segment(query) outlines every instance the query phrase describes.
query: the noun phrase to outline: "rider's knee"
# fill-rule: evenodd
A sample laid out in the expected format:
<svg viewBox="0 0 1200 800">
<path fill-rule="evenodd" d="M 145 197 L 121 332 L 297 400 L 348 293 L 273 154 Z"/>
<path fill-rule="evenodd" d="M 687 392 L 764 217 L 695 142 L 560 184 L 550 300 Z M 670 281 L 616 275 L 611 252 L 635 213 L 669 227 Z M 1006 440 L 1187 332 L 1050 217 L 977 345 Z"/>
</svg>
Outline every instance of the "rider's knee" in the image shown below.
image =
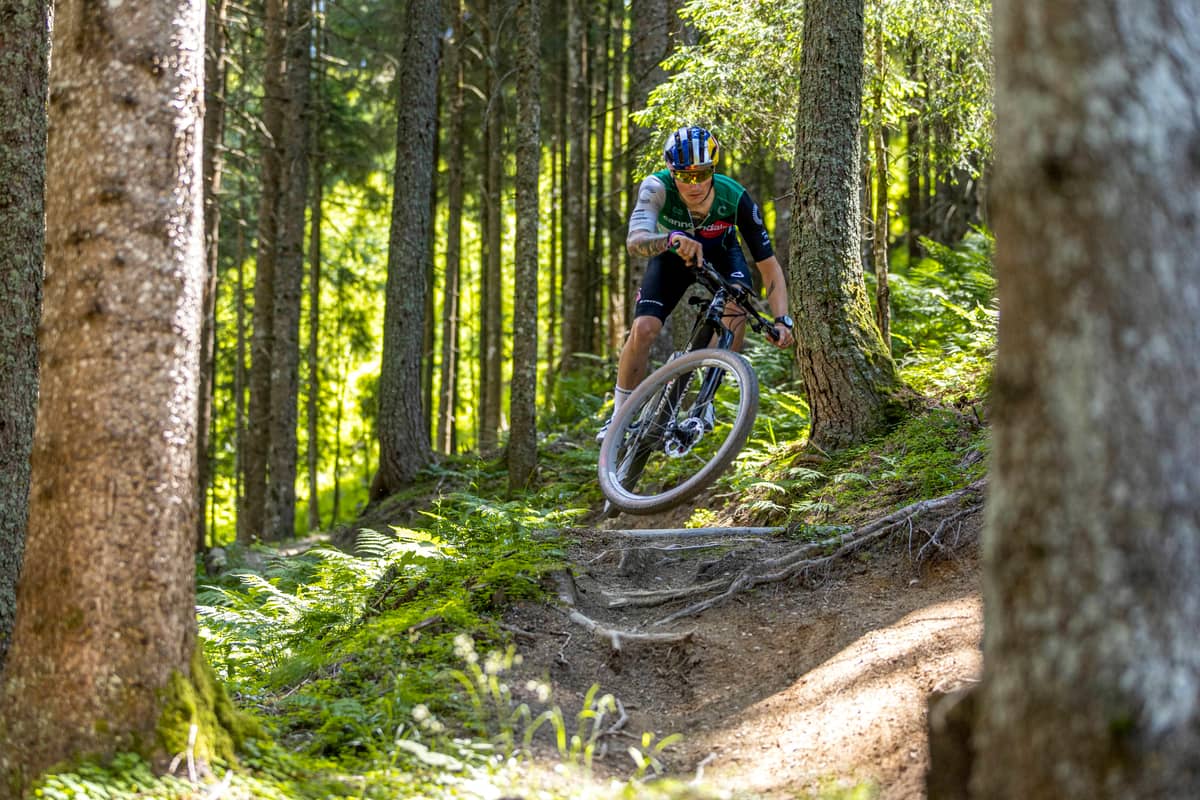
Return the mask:
<svg viewBox="0 0 1200 800">
<path fill-rule="evenodd" d="M 642 316 L 634 319 L 631 329 L 631 334 L 630 338 L 639 345 L 648 347 L 657 336 L 663 327 L 663 322 L 652 316 Z"/>
</svg>

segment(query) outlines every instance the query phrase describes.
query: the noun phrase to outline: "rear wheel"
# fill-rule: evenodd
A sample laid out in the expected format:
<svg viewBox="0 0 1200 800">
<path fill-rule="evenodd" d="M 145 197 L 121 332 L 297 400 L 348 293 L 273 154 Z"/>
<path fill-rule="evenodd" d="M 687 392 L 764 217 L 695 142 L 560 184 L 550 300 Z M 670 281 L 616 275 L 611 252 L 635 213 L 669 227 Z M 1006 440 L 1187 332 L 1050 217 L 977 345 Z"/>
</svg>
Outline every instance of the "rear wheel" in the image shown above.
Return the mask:
<svg viewBox="0 0 1200 800">
<path fill-rule="evenodd" d="M 622 405 L 614 417 L 599 451 L 599 480 L 602 491 L 614 509 L 645 515 L 667 509 L 695 496 L 727 469 L 744 445 L 752 429 L 758 406 L 758 384 L 754 371 L 742 356 L 727 349 L 702 349 L 675 358 L 649 376 Z"/>
</svg>

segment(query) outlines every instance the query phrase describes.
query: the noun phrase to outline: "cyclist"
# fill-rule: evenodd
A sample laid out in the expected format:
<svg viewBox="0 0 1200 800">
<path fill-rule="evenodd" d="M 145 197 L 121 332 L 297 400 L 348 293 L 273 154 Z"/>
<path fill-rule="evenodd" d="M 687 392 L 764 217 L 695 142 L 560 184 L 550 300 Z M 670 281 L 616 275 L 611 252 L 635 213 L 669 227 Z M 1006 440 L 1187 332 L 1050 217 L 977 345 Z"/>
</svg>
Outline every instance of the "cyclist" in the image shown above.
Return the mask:
<svg viewBox="0 0 1200 800">
<path fill-rule="evenodd" d="M 693 269 L 704 258 L 732 282 L 752 288 L 752 278 L 738 239 L 739 231 L 758 266 L 779 337 L 773 342 L 782 349 L 791 346 L 793 339 L 785 276 L 772 248 L 759 207 L 745 188 L 729 177 L 714 173 L 719 154 L 719 143 L 707 129 L 697 126 L 682 126 L 667 137 L 663 150 L 666 167 L 643 179 L 628 225 L 627 248 L 631 254 L 650 258 L 635 305 L 635 318 L 619 360 L 614 396 L 613 416 L 646 375 L 650 349 L 665 321 L 695 279 Z M 735 334 L 735 348 L 740 350 L 744 334 L 741 310 L 734 304 L 726 316 Z M 604 440 L 612 416 L 597 433 L 597 442 Z"/>
</svg>

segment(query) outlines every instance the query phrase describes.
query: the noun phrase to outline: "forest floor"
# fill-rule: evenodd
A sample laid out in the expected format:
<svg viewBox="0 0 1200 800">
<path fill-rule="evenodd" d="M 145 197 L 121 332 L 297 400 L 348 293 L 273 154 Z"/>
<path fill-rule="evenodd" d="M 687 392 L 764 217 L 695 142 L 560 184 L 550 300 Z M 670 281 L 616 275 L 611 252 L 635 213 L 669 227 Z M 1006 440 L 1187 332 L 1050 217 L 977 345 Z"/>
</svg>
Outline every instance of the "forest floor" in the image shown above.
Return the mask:
<svg viewBox="0 0 1200 800">
<path fill-rule="evenodd" d="M 568 554 L 574 578 L 574 610 L 606 628 L 630 632 L 691 633 L 680 642 L 623 641 L 620 649 L 567 618 L 562 608 L 532 603 L 516 606 L 506 617 L 523 657 L 522 676 L 550 679 L 558 704 L 578 708 L 594 683 L 619 700 L 628 718 L 605 742 L 609 753 L 595 767 L 629 774 L 628 745 L 640 746 L 642 733 L 682 734 L 682 741 L 663 753 L 667 773 L 731 795 L 771 798 L 822 796 L 867 796 L 898 800 L 923 797 L 928 760 L 926 709 L 931 692 L 951 690 L 977 680 L 981 666 L 982 607 L 979 589 L 978 536 L 982 520 L 978 502 L 967 511 L 943 510 L 915 517 L 890 534 L 784 579 L 765 583 L 701 613 L 662 625 L 654 624 L 705 595 L 653 606 L 613 606 L 613 601 L 644 591 L 696 586 L 795 551 L 803 543 L 789 536 L 633 540 L 609 532 L 619 528 L 680 528 L 693 512 L 689 507 L 656 516 L 595 520 L 595 527 L 574 532 Z M 925 547 L 939 520 L 952 520 L 954 546 Z M 891 508 L 856 510 L 855 526 L 886 514 Z M 731 511 L 717 525 L 743 525 Z"/>
</svg>

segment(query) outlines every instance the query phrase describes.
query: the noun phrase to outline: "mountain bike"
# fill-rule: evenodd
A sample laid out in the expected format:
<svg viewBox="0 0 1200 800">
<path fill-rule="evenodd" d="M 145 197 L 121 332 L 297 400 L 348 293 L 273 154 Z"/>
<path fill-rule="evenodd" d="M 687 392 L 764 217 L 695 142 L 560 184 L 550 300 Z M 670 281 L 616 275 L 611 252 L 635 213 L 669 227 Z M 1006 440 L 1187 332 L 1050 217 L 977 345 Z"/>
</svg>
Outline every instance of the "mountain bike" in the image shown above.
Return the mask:
<svg viewBox="0 0 1200 800">
<path fill-rule="evenodd" d="M 687 348 L 677 353 L 642 382 L 613 417 L 600 448 L 598 471 L 600 486 L 606 499 L 605 514 L 621 511 L 637 514 L 655 513 L 685 502 L 710 485 L 733 461 L 749 437 L 757 413 L 759 394 L 758 380 L 748 361 L 732 349 L 734 333 L 726 322 L 726 305 L 735 301 L 753 329 L 774 339 L 779 337 L 772 320 L 757 311 L 755 299 L 745 287 L 728 281 L 706 261 L 697 268 L 697 282 L 712 298 L 691 297 L 688 304 L 699 308 Z"/>
</svg>

